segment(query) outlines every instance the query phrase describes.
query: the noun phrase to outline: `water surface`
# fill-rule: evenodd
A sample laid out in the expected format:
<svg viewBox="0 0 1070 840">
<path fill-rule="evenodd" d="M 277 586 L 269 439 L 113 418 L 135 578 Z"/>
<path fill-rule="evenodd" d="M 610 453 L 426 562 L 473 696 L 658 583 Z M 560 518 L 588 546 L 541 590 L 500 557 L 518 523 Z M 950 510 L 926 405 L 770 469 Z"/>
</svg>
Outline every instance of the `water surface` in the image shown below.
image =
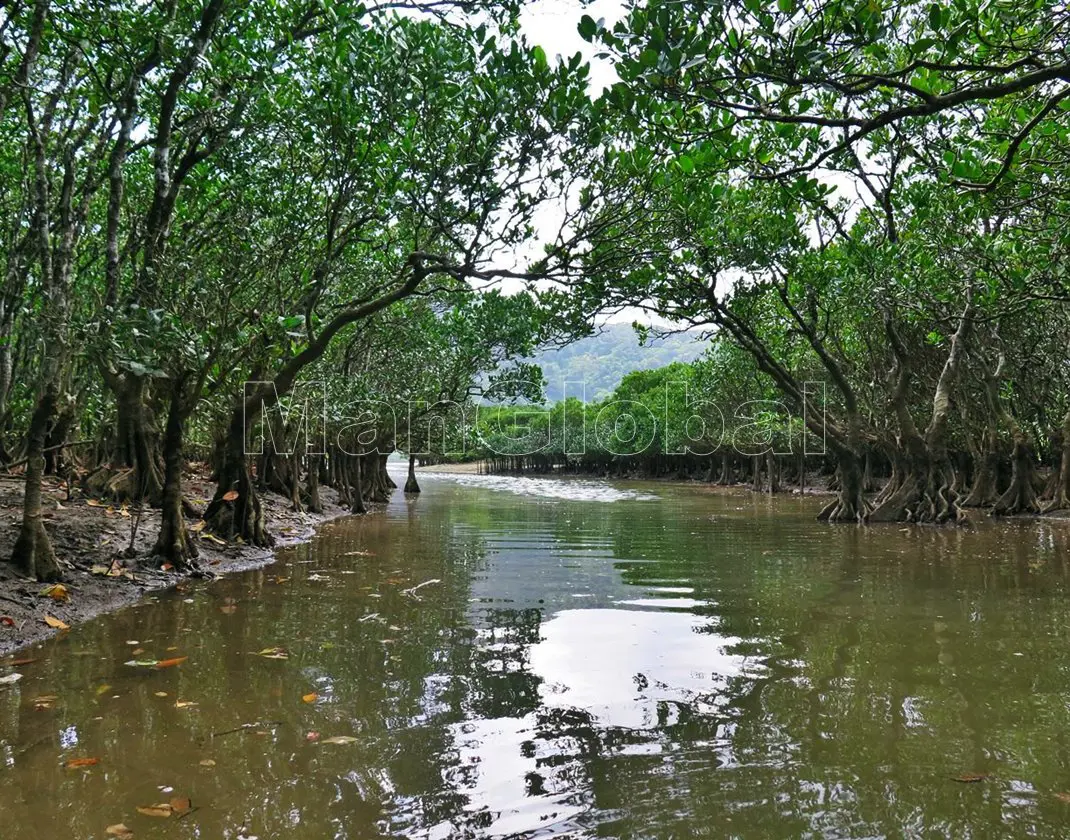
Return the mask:
<svg viewBox="0 0 1070 840">
<path fill-rule="evenodd" d="M 398 493 L 385 512 L 328 524 L 312 545 L 287 550 L 266 570 L 195 585 L 95 621 L 19 656 L 34 658 L 15 687 L 0 687 L 0 838 L 102 838 L 108 825 L 124 822 L 138 838 L 277 838 L 470 837 L 1062 837 L 1070 830 L 1070 601 L 1067 596 L 1068 522 L 1019 521 L 958 530 L 821 526 L 813 520 L 818 501 L 711 492 L 697 487 L 465 477 L 423 478 L 424 494 L 410 500 Z M 166 818 L 142 815 L 136 808 L 188 797 L 194 810 Z M 123 663 L 189 657 L 162 671 Z M 79 757 L 100 759 L 93 767 L 65 767 Z M 258 655 L 279 647 L 287 658 Z"/>
</svg>

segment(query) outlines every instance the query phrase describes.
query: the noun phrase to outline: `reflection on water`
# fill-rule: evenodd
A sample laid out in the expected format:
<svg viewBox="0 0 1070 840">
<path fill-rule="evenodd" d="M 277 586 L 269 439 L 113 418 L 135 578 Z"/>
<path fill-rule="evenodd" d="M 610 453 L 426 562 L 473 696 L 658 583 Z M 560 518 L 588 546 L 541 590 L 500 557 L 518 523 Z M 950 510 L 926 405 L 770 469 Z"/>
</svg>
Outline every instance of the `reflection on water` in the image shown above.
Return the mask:
<svg viewBox="0 0 1070 840">
<path fill-rule="evenodd" d="M 969 530 L 827 527 L 813 522 L 814 500 L 727 495 L 681 487 L 625 485 L 462 476 L 427 480 L 416 500 L 397 495 L 385 513 L 328 524 L 313 545 L 286 551 L 273 567 L 175 593 L 91 623 L 28 653 L 19 684 L 0 687 L 0 837 L 96 838 L 121 821 L 139 838 L 542 837 L 686 837 L 1065 836 L 1070 813 L 1068 522 L 1009 522 Z M 137 808 L 189 796 L 195 809 L 184 816 L 152 817 Z M 131 660 L 185 657 L 189 659 L 165 670 L 124 665 Z M 90 767 L 65 767 L 79 757 L 100 759 Z"/>
<path fill-rule="evenodd" d="M 529 497 L 592 502 L 612 502 L 628 499 L 648 501 L 658 499 L 656 495 L 631 489 L 622 489 L 600 480 L 543 478 L 537 477 L 464 474 L 455 474 L 447 477 L 464 486 L 501 490 Z"/>
</svg>

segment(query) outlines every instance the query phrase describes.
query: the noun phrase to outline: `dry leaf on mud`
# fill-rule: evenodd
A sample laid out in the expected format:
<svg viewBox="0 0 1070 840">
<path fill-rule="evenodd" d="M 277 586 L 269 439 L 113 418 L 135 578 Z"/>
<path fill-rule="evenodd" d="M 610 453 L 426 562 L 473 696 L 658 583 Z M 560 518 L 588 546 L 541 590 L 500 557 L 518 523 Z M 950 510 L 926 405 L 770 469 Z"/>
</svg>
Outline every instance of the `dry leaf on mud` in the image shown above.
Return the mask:
<svg viewBox="0 0 1070 840">
<path fill-rule="evenodd" d="M 58 699 L 57 695 L 44 695 L 34 699 L 33 704 L 35 710 L 45 710 L 53 708 Z"/>
<path fill-rule="evenodd" d="M 207 522 L 202 519 L 197 522 L 190 526 L 189 526 L 188 530 L 192 532 L 197 533 L 205 529 Z"/>
<path fill-rule="evenodd" d="M 239 496 L 239 492 L 233 489 L 226 492 L 221 498 L 225 501 L 232 501 L 236 500 Z"/>
<path fill-rule="evenodd" d="M 1058 792 L 1054 793 L 1054 797 L 1060 801 L 1066 803 L 1070 803 L 1070 793 Z"/>
<path fill-rule="evenodd" d="M 69 625 L 57 618 L 46 614 L 43 618 L 44 622 L 49 626 L 55 629 L 62 630 L 70 630 Z"/>
<path fill-rule="evenodd" d="M 990 774 L 984 773 L 965 773 L 952 777 L 952 780 L 962 783 L 977 783 L 989 778 Z"/>
<path fill-rule="evenodd" d="M 167 697 L 168 693 L 164 691 L 158 691 L 154 693 L 156 697 L 161 697 L 159 698 Z"/>
<path fill-rule="evenodd" d="M 351 736 L 332 736 L 332 737 L 320 740 L 319 743 L 322 744 L 349 745 L 357 742 L 358 738 Z"/>
<path fill-rule="evenodd" d="M 147 816 L 162 818 L 167 818 L 172 816 L 173 812 L 170 803 L 159 803 L 161 804 L 146 806 L 138 806 L 136 809 L 138 813 Z"/>
<path fill-rule="evenodd" d="M 100 501 L 95 499 L 86 499 L 86 505 L 92 507 L 106 507 L 106 505 Z"/>
<path fill-rule="evenodd" d="M 65 602 L 69 600 L 70 594 L 67 588 L 61 583 L 55 583 L 41 590 L 40 594 L 51 598 L 56 601 Z"/>
<path fill-rule="evenodd" d="M 185 656 L 163 660 L 157 662 L 155 666 L 158 669 L 173 667 L 187 661 L 188 657 Z"/>
<path fill-rule="evenodd" d="M 227 545 L 226 541 L 218 537 L 213 534 L 205 532 L 201 534 L 201 539 L 206 539 L 216 544 L 223 546 Z"/>
<path fill-rule="evenodd" d="M 90 757 L 78 758 L 68 760 L 65 764 L 65 767 L 69 769 L 80 768 L 93 766 L 99 764 L 100 758 Z"/>
<path fill-rule="evenodd" d="M 283 647 L 272 647 L 261 650 L 256 654 L 262 657 L 272 659 L 284 660 L 290 658 L 288 653 Z"/>
<path fill-rule="evenodd" d="M 24 676 L 20 673 L 15 672 L 10 674 L 0 677 L 0 685 L 12 685 L 19 681 Z"/>
<path fill-rule="evenodd" d="M 16 627 L 16 622 L 11 616 L 3 615 L 0 618 L 0 625 L 11 627 Z"/>
<path fill-rule="evenodd" d="M 175 702 L 175 707 L 180 709 L 182 708 L 193 707 L 198 705 L 198 703 L 194 701 L 184 701 L 180 700 Z"/>
<path fill-rule="evenodd" d="M 109 836 L 118 838 L 118 840 L 131 840 L 134 836 L 133 832 L 123 824 L 119 823 L 114 825 L 109 826 L 105 829 L 105 833 Z"/>
<path fill-rule="evenodd" d="M 216 767 L 216 762 L 211 759 L 204 759 L 199 762 L 200 766 L 207 767 Z"/>
<path fill-rule="evenodd" d="M 36 661 L 36 659 L 27 657 L 28 658 L 23 658 L 11 660 L 8 664 L 14 667 L 18 667 L 30 664 Z"/>
<path fill-rule="evenodd" d="M 313 692 L 307 694 L 302 697 L 303 702 L 308 704 L 316 702 L 318 698 L 318 694 Z"/>
</svg>

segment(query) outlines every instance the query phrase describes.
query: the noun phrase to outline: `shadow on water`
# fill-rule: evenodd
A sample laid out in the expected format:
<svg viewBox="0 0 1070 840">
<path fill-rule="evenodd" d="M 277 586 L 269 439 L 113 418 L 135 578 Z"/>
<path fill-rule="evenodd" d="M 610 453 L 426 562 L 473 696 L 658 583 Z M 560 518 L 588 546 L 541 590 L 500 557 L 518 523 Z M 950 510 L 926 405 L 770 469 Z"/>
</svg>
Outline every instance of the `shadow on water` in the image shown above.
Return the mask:
<svg viewBox="0 0 1070 840">
<path fill-rule="evenodd" d="M 814 500 L 713 493 L 697 488 L 463 476 L 423 479 L 420 497 L 395 496 L 387 512 L 331 523 L 311 545 L 285 551 L 272 567 L 165 595 L 87 625 L 29 652 L 20 683 L 0 689 L 0 837 L 96 838 L 121 821 L 139 838 L 516 837 L 1064 836 L 1070 816 L 1070 741 L 1065 724 L 1070 693 L 1068 522 L 1000 522 L 968 530 L 830 527 L 813 522 Z M 160 819 L 136 809 L 189 796 L 193 812 Z M 164 670 L 123 663 L 189 657 Z M 77 758 L 98 758 L 94 766 L 67 768 Z"/>
</svg>

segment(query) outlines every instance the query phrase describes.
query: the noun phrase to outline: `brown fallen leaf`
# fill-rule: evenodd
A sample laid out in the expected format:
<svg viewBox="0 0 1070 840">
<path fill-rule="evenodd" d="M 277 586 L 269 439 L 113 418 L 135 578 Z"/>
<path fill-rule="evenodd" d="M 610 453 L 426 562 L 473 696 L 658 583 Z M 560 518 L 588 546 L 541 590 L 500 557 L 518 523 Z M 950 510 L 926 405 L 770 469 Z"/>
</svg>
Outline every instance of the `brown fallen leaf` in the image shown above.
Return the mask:
<svg viewBox="0 0 1070 840">
<path fill-rule="evenodd" d="M 156 697 L 161 697 L 159 698 L 167 697 L 168 693 L 164 691 L 158 691 L 154 693 Z"/>
<path fill-rule="evenodd" d="M 45 710 L 53 708 L 58 699 L 57 695 L 46 695 L 44 696 L 40 696 L 34 699 L 33 704 L 35 710 Z"/>
<path fill-rule="evenodd" d="M 216 762 L 211 759 L 204 759 L 199 762 L 200 766 L 207 767 L 216 767 Z"/>
<path fill-rule="evenodd" d="M 70 630 L 69 625 L 57 618 L 46 614 L 43 618 L 44 622 L 49 626 L 55 629 L 62 630 Z"/>
<path fill-rule="evenodd" d="M 225 501 L 232 501 L 236 500 L 239 496 L 239 492 L 233 489 L 228 491 L 223 495 L 222 499 Z"/>
<path fill-rule="evenodd" d="M 100 501 L 95 499 L 86 499 L 86 505 L 92 507 L 105 507 L 106 505 Z"/>
<path fill-rule="evenodd" d="M 318 698 L 318 694 L 313 692 L 307 694 L 302 697 L 303 702 L 308 704 L 315 703 Z"/>
<path fill-rule="evenodd" d="M 61 583 L 55 583 L 41 590 L 40 594 L 51 598 L 60 602 L 65 602 L 69 600 L 70 596 L 68 589 Z"/>
<path fill-rule="evenodd" d="M 132 655 L 137 656 L 141 655 L 145 653 L 145 650 L 142 648 L 135 648 L 131 653 Z"/>
<path fill-rule="evenodd" d="M 0 624 L 10 627 L 16 627 L 16 622 L 11 616 L 3 615 L 0 618 Z"/>
<path fill-rule="evenodd" d="M 185 701 L 179 700 L 175 702 L 175 707 L 180 709 L 190 707 L 196 706 L 199 704 L 194 701 Z"/>
<path fill-rule="evenodd" d="M 158 669 L 162 669 L 176 666 L 188 660 L 188 656 L 182 656 L 163 660 L 156 663 L 155 667 Z"/>
<path fill-rule="evenodd" d="M 226 541 L 210 533 L 205 532 L 201 534 L 201 539 L 206 539 L 216 544 L 223 546 L 227 545 Z"/>
<path fill-rule="evenodd" d="M 168 818 L 172 816 L 173 812 L 170 803 L 159 803 L 161 804 L 146 806 L 139 806 L 136 808 L 137 812 L 143 815 L 160 818 Z"/>
<path fill-rule="evenodd" d="M 231 615 L 237 612 L 238 607 L 234 604 L 226 604 L 219 608 L 220 612 L 227 615 Z"/>
<path fill-rule="evenodd" d="M 991 774 L 983 773 L 978 774 L 972 773 L 965 773 L 952 777 L 952 780 L 962 783 L 975 783 L 983 781 L 989 778 Z"/>
<path fill-rule="evenodd" d="M 71 759 L 66 762 L 65 767 L 69 769 L 88 767 L 99 764 L 100 758 L 90 757 L 85 758 L 79 758 Z"/>
<path fill-rule="evenodd" d="M 203 531 L 207 524 L 205 520 L 202 519 L 197 522 L 190 526 L 189 526 L 188 530 L 191 532 L 196 533 Z"/>
<path fill-rule="evenodd" d="M 118 838 L 118 840 L 131 840 L 134 836 L 133 832 L 123 824 L 119 823 L 114 825 L 109 826 L 105 829 L 105 833 L 110 836 Z"/>
<path fill-rule="evenodd" d="M 190 810 L 192 806 L 190 798 L 186 797 L 173 797 L 169 803 L 173 812 L 181 814 Z"/>
<path fill-rule="evenodd" d="M 174 568 L 173 564 L 169 563 L 165 563 L 161 565 L 160 570 L 166 572 L 173 570 Z"/>
<path fill-rule="evenodd" d="M 332 737 L 320 740 L 319 743 L 322 744 L 347 745 L 355 743 L 359 740 L 351 736 L 332 736 Z"/>
<path fill-rule="evenodd" d="M 36 661 L 36 659 L 27 657 L 27 658 L 14 659 L 8 663 L 10 665 L 14 667 L 18 667 L 30 664 Z"/>
</svg>

